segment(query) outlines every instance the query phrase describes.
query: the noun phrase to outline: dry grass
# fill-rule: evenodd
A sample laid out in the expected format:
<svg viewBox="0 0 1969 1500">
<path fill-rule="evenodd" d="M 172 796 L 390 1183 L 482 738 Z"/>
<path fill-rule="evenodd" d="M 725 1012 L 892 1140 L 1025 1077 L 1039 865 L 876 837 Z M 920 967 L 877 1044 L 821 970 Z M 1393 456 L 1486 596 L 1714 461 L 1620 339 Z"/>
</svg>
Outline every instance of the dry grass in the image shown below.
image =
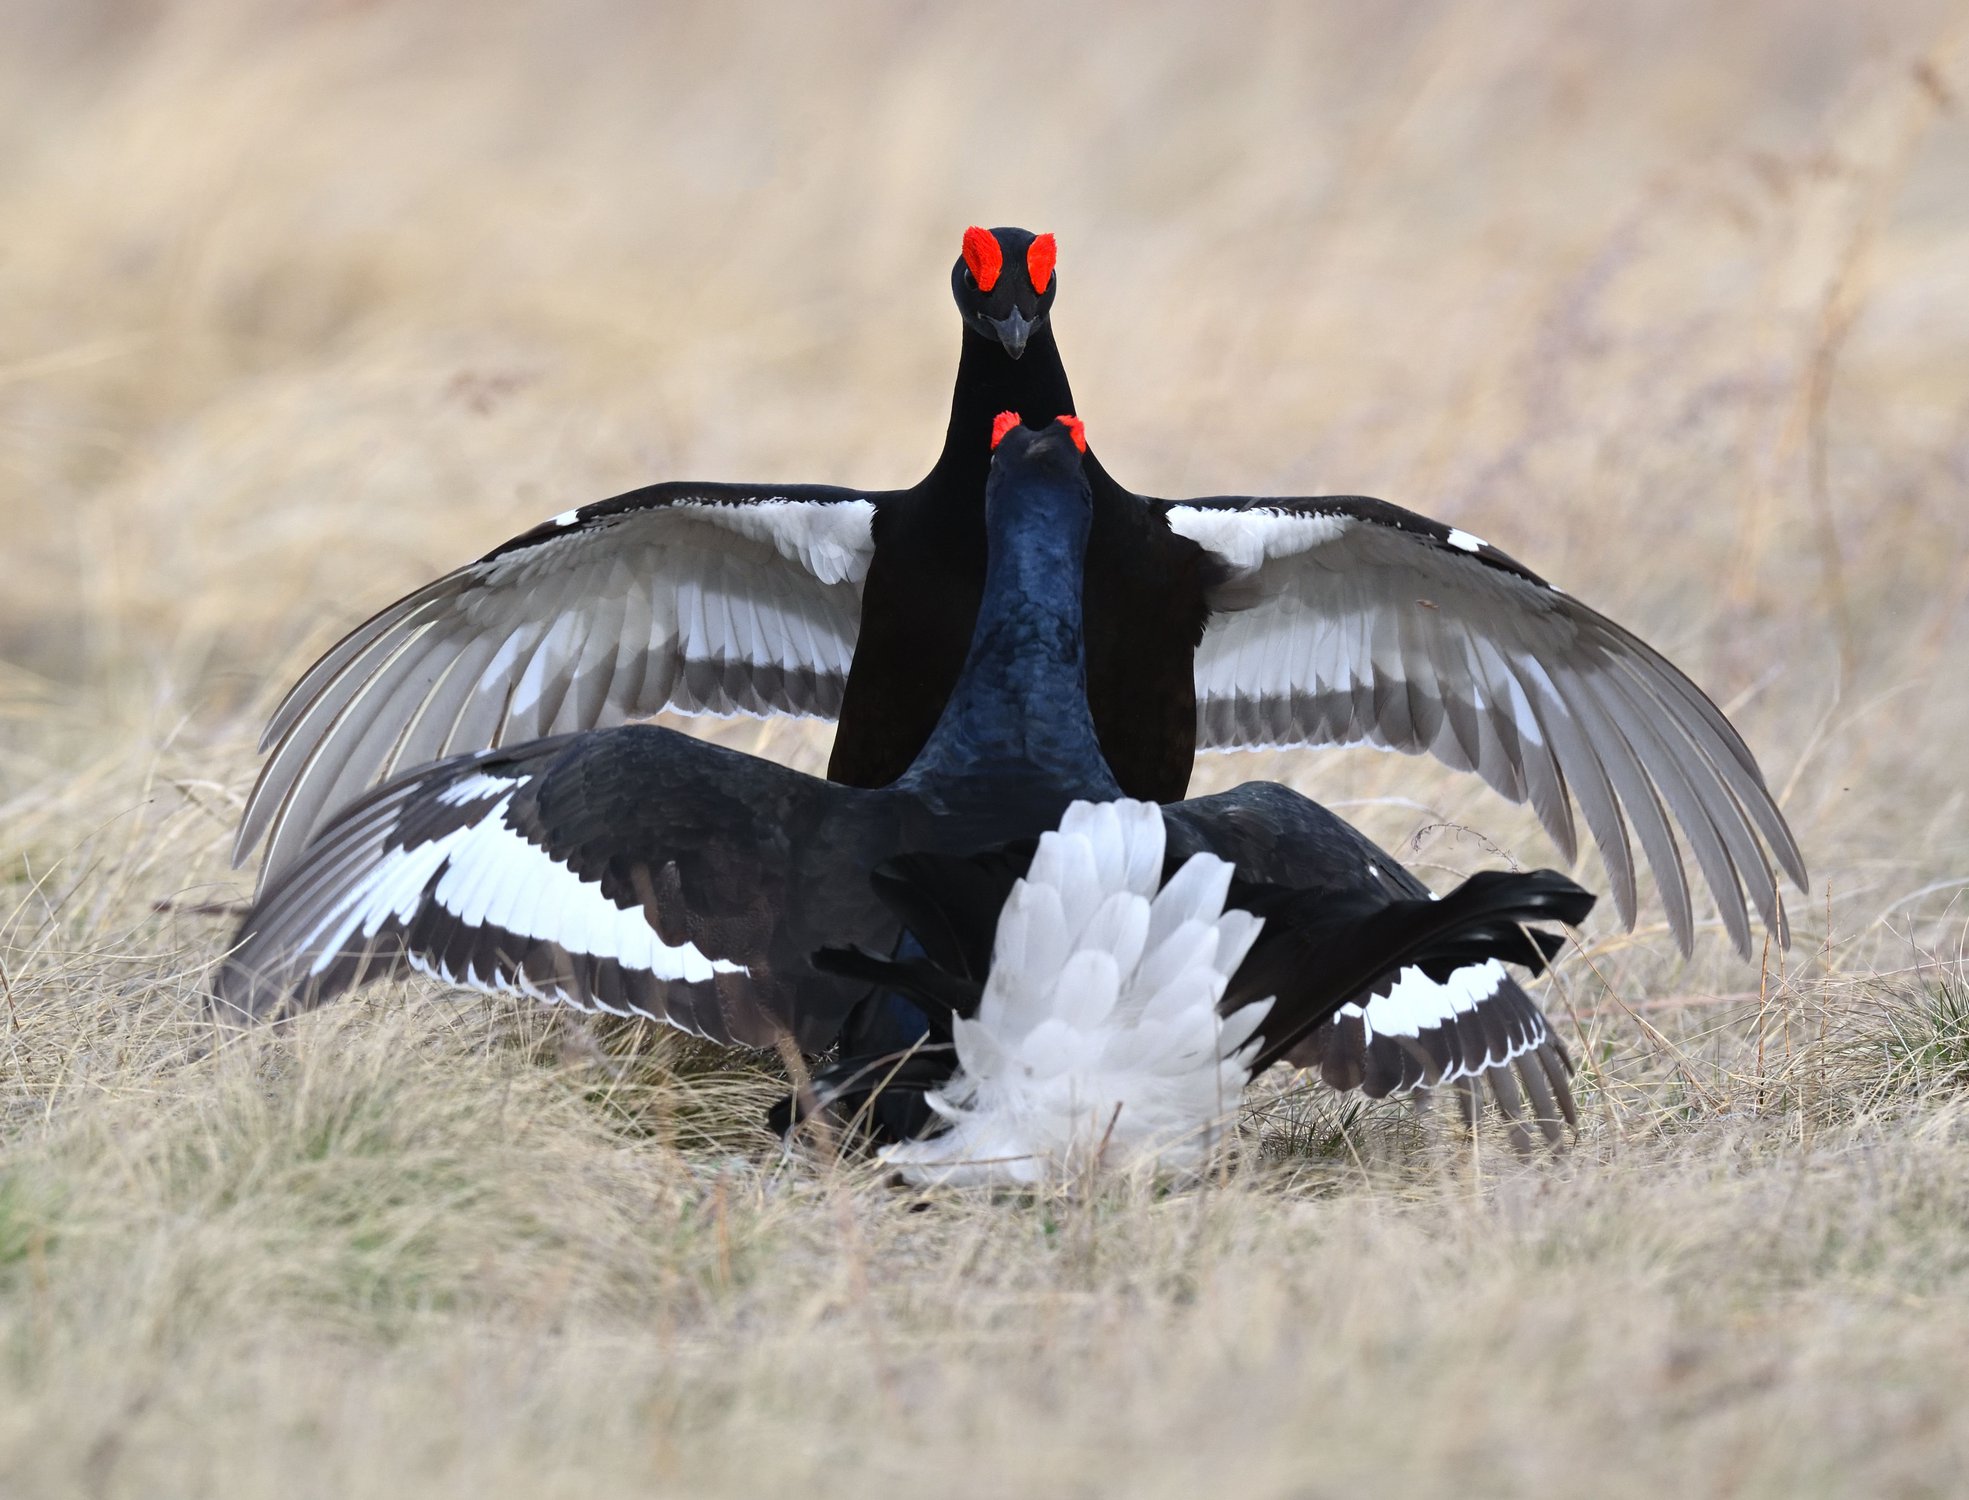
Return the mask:
<svg viewBox="0 0 1969 1500">
<path fill-rule="evenodd" d="M 1062 18 L 1052 8 L 29 4 L 0 11 L 0 1005 L 0 1493 L 29 1496 L 874 1492 L 910 1485 L 963 1494 L 1954 1494 L 1969 1458 L 1969 970 L 1965 970 L 1969 596 L 1969 18 L 1941 0 L 1669 6 L 1129 7 Z M 1713 932 L 1684 963 L 1660 930 L 1593 929 L 1550 995 L 1581 1055 L 1588 1128 L 1569 1157 L 1525 1171 L 1498 1149 L 1281 1089 L 1251 1109 L 1241 1170 L 1201 1191 L 918 1204 L 859 1170 L 779 1163 L 755 1124 L 772 1079 L 725 1070 L 645 1032 L 592 1033 L 520 1008 L 381 992 L 224 1054 L 203 1056 L 194 993 L 223 931 L 184 906 L 245 890 L 223 861 L 261 715 L 313 651 L 380 601 L 546 514 L 663 475 L 910 481 L 936 446 L 955 342 L 942 270 L 968 221 L 1051 227 L 1063 241 L 1061 337 L 1104 457 L 1143 489 L 1361 490 L 1403 500 L 1485 534 L 1663 644 L 1729 705 L 1782 789 L 1815 874 L 1792 951 L 1746 967 Z M 1200 781 L 1288 776 L 1437 870 L 1551 856 L 1526 816 L 1431 766 L 1357 753 L 1210 761 Z M 814 767 L 821 734 L 740 724 L 716 732 Z"/>
</svg>

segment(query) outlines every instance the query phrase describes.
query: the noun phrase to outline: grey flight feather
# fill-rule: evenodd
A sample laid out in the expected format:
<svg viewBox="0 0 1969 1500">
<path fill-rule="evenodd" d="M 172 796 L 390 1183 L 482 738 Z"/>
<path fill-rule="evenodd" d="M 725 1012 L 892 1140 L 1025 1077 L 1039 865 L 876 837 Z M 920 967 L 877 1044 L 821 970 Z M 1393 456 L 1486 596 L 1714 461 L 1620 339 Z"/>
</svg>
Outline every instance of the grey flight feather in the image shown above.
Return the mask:
<svg viewBox="0 0 1969 1500">
<path fill-rule="evenodd" d="M 1657 877 L 1672 932 L 1685 952 L 1694 942 L 1693 904 L 1673 828 L 1679 826 L 1735 946 L 1748 955 L 1752 907 L 1781 942 L 1789 939 L 1774 864 L 1803 890 L 1807 873 L 1799 848 L 1748 747 L 1720 710 L 1679 670 L 1637 637 L 1477 539 L 1381 502 L 1342 498 L 1185 501 L 1167 506 L 1172 526 L 1220 554 L 1228 574 L 1196 665 L 1200 748 L 1363 743 L 1435 757 L 1479 774 L 1508 799 L 1529 803 L 1568 859 L 1576 856 L 1575 798 L 1604 861 L 1620 916 L 1631 927 L 1637 910 L 1630 828 Z"/>
<path fill-rule="evenodd" d="M 352 631 L 311 667 L 275 710 L 260 743 L 270 753 L 247 803 L 233 854 L 239 864 L 266 838 L 261 888 L 290 866 L 325 819 L 381 777 L 434 759 L 647 716 L 663 710 L 832 717 L 838 710 L 858 628 L 861 585 L 870 548 L 867 499 L 850 490 L 673 484 L 603 502 L 547 524 L 397 601 Z"/>
</svg>

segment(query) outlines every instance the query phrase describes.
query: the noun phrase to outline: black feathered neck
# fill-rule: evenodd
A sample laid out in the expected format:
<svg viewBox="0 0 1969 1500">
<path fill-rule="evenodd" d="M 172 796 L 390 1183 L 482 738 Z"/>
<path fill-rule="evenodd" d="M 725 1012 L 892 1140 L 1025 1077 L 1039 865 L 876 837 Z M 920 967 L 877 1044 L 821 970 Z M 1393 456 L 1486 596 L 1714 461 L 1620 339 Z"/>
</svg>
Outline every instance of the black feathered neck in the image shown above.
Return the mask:
<svg viewBox="0 0 1969 1500">
<path fill-rule="evenodd" d="M 1021 358 L 1014 361 L 997 341 L 965 328 L 944 447 L 928 481 L 933 484 L 964 484 L 981 493 L 993 460 L 990 439 L 993 421 L 1001 411 L 1016 411 L 1037 428 L 1076 411 L 1050 319 L 1035 329 Z"/>
<path fill-rule="evenodd" d="M 1087 700 L 1081 581 L 1093 511 L 1086 478 L 1067 430 L 1054 424 L 1041 432 L 1016 427 L 1003 440 L 986 489 L 987 564 L 981 603 L 962 673 L 933 733 L 903 781 L 940 799 L 987 800 L 1013 787 L 1041 790 L 1062 809 L 1073 798 L 1107 799 L 1120 792 L 1101 753 Z"/>
</svg>

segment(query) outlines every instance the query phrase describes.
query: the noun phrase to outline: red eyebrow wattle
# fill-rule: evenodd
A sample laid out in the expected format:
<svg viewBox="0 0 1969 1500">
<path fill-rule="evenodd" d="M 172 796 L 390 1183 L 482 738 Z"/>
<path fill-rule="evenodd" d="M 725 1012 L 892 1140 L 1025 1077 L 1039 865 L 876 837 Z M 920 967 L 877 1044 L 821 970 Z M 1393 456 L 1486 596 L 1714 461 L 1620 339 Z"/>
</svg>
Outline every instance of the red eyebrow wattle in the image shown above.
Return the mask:
<svg viewBox="0 0 1969 1500">
<path fill-rule="evenodd" d="M 1056 238 L 1051 232 L 1038 235 L 1028 248 L 1027 256 L 1029 276 L 1035 292 L 1044 294 L 1052 277 L 1057 257 Z"/>
<path fill-rule="evenodd" d="M 1077 449 L 1084 454 L 1088 449 L 1084 431 L 1085 425 L 1083 420 L 1068 414 L 1062 414 L 1058 419 L 1062 425 L 1066 426 Z"/>
<path fill-rule="evenodd" d="M 1001 248 L 991 232 L 981 227 L 971 226 L 965 232 L 963 239 L 963 258 L 981 291 L 991 292 L 1002 270 L 1003 257 Z"/>
<path fill-rule="evenodd" d="M 992 423 L 991 446 L 994 450 L 1009 431 L 1020 424 L 1022 419 L 1018 412 L 1008 410 L 997 415 Z"/>
</svg>

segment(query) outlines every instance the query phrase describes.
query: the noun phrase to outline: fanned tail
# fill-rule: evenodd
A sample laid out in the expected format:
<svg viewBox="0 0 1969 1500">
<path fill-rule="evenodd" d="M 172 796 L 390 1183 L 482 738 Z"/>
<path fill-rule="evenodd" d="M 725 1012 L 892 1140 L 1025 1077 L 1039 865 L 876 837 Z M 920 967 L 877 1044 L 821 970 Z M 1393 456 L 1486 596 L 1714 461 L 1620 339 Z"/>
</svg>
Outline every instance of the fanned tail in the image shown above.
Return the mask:
<svg viewBox="0 0 1969 1500">
<path fill-rule="evenodd" d="M 839 1119 L 867 1118 L 889 1159 L 923 1180 L 1029 1181 L 1086 1152 L 1086 1104 L 1097 1097 L 1134 1110 L 1134 1134 L 1108 1126 L 1141 1159 L 1188 1165 L 1249 1076 L 1330 1034 L 1338 1013 L 1381 1052 L 1392 1044 L 1418 1059 L 1410 1089 L 1484 1074 L 1518 1139 L 1527 1107 L 1548 1135 L 1574 1116 L 1561 1053 L 1529 1045 L 1471 1071 L 1434 1067 L 1422 1038 L 1497 1010 L 1512 995 L 1543 1023 L 1501 964 L 1542 972 L 1563 939 L 1529 924 L 1582 922 L 1596 898 L 1557 871 L 1479 873 L 1442 898 L 1390 897 L 1386 890 L 1298 890 L 1233 880 L 1224 861 L 1200 854 L 1173 872 L 1166 868 L 1160 815 L 1150 804 L 1076 804 L 1056 835 L 971 856 L 911 854 L 880 867 L 875 885 L 917 944 L 893 955 L 822 949 L 815 966 L 874 986 L 862 1027 L 850 1027 L 840 1060 L 817 1077 L 813 1097 Z M 791 1123 L 790 1103 L 776 1112 L 775 1124 Z"/>
</svg>

